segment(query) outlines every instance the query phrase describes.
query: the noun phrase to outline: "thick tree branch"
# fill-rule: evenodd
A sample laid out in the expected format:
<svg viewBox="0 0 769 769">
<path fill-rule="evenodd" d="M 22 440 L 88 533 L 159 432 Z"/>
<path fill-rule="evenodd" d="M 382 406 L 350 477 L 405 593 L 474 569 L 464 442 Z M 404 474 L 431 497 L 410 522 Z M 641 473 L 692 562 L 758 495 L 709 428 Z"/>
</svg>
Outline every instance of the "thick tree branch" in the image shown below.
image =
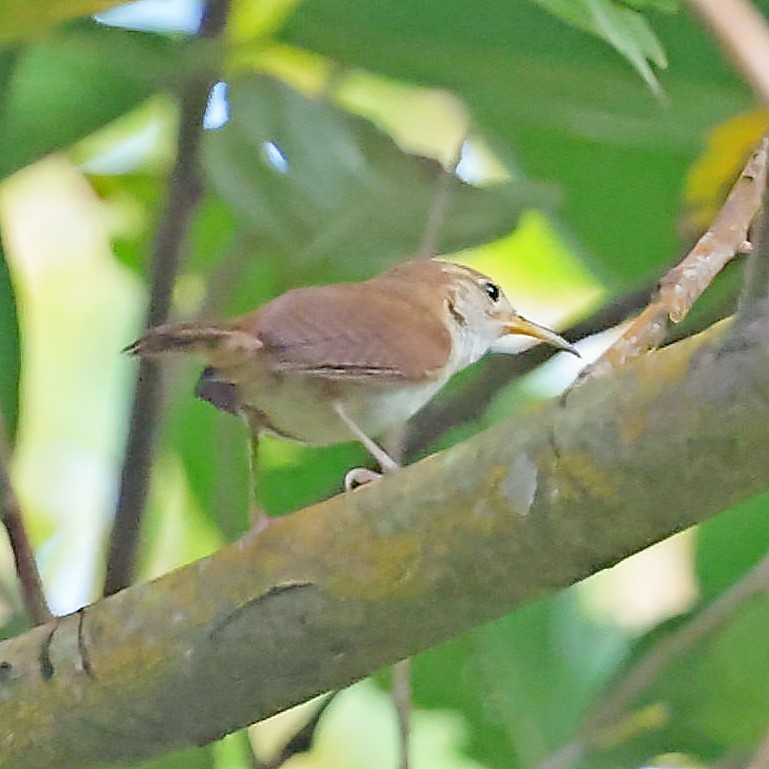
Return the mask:
<svg viewBox="0 0 769 769">
<path fill-rule="evenodd" d="M 170 177 L 166 204 L 158 229 L 151 262 L 151 294 L 146 320 L 147 327 L 161 324 L 167 320 L 180 257 L 193 213 L 202 194 L 201 182 L 198 172 L 198 157 L 203 128 L 202 123 L 210 90 L 216 80 L 212 75 L 194 77 L 186 86 L 180 98 L 176 162 Z M 161 373 L 156 363 L 148 359 L 141 359 L 132 408 L 115 518 L 109 541 L 104 592 L 109 595 L 127 586 L 132 580 L 141 523 L 146 500 L 162 395 Z M 229 0 L 210 0 L 205 4 L 199 35 L 210 37 L 220 33 L 226 22 Z"/>
<path fill-rule="evenodd" d="M 444 640 L 552 590 L 566 586 L 704 518 L 769 489 L 769 323 L 752 325 L 739 346 L 720 347 L 724 326 L 633 362 L 610 377 L 589 381 L 562 407 L 557 403 L 499 425 L 469 441 L 365 487 L 278 520 L 258 535 L 249 535 L 214 555 L 0 644 L 0 733 L 4 769 L 95 766 L 112 761 L 142 758 L 187 745 L 204 743 L 321 692 L 345 685 L 378 668 Z"/>
</svg>

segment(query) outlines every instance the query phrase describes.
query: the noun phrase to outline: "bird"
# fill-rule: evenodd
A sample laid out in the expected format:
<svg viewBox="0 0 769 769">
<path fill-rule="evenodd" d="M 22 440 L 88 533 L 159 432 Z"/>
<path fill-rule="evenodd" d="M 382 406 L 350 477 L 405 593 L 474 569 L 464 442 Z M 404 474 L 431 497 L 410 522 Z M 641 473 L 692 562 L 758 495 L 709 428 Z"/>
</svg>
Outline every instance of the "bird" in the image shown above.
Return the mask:
<svg viewBox="0 0 769 769">
<path fill-rule="evenodd" d="M 518 315 L 498 284 L 477 270 L 435 257 L 403 261 L 380 275 L 364 281 L 293 288 L 245 315 L 219 322 L 197 321 L 171 323 L 150 328 L 124 351 L 132 355 L 150 357 L 175 353 L 196 355 L 205 365 L 195 388 L 195 395 L 221 410 L 242 417 L 255 440 L 265 431 L 306 444 L 326 445 L 359 440 L 384 471 L 394 470 L 397 464 L 375 439 L 406 421 L 429 402 L 454 374 L 476 362 L 489 351 L 504 351 L 504 341 L 511 335 L 526 335 L 579 356 L 578 350 L 555 332 Z"/>
</svg>

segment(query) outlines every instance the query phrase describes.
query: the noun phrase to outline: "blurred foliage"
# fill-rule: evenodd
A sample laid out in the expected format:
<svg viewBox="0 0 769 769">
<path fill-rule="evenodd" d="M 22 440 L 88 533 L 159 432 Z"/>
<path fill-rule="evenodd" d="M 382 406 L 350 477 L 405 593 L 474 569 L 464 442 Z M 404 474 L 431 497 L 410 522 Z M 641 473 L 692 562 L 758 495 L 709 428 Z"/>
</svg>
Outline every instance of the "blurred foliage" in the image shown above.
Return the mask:
<svg viewBox="0 0 769 769">
<path fill-rule="evenodd" d="M 655 93 L 659 93 L 659 84 L 652 68 L 651 63 L 664 68 L 667 63 L 664 51 L 652 28 L 642 15 L 631 9 L 622 7 L 611 0 L 537 0 L 538 4 L 557 16 L 578 28 L 596 35 L 611 45 L 631 63 Z"/>
<path fill-rule="evenodd" d="M 14 0 L 0 0 L 0 44 L 5 45 L 26 38 L 36 38 L 42 36 L 48 28 L 69 20 L 88 14 L 94 14 L 107 9 L 115 4 L 112 0 L 74 0 L 73 2 L 61 3 L 56 0 L 37 0 L 32 3 L 19 3 Z"/>
<path fill-rule="evenodd" d="M 64 148 L 137 106 L 158 90 L 172 89 L 193 66 L 200 66 L 201 50 L 196 46 L 195 52 L 158 36 L 105 28 L 93 23 L 75 25 L 55 38 L 19 49 L 16 56 L 0 60 L 0 67 L 9 68 L 0 77 L 7 84 L 0 116 L 0 144 L 3 148 L 0 176 L 5 176 L 51 152 Z"/>
<path fill-rule="evenodd" d="M 21 356 L 18 323 L 14 292 L 1 238 L 0 236 L 0 418 L 0 425 L 10 440 L 15 434 L 18 416 L 19 383 Z"/>
<path fill-rule="evenodd" d="M 464 0 L 316 0 L 234 1 L 229 32 L 218 45 L 175 34 L 112 28 L 77 16 L 105 9 L 107 3 L 0 2 L 0 147 L 0 176 L 6 177 L 54 152 L 66 152 L 87 185 L 124 287 L 146 284 L 147 258 L 163 207 L 173 134 L 172 101 L 187 78 L 222 61 L 227 80 L 229 120 L 204 138 L 205 195 L 193 222 L 174 298 L 178 316 L 219 316 L 244 312 L 293 285 L 361 278 L 418 251 L 454 139 L 468 131 L 459 175 L 446 180 L 449 206 L 438 231 L 437 248 L 499 274 L 511 295 L 558 319 L 577 314 L 659 277 L 706 225 L 767 118 L 753 109 L 749 92 L 678 0 L 478 0 L 470 9 Z M 414 662 L 414 699 L 424 713 L 452 712 L 464 730 L 467 744 L 454 765 L 531 769 L 579 736 L 586 718 L 634 661 L 695 618 L 754 565 L 769 549 L 768 498 L 761 496 L 698 528 L 691 567 L 700 599 L 685 615 L 628 628 L 596 609 L 592 582 L 535 604 L 420 656 Z M 671 751 L 692 766 L 751 754 L 769 725 L 765 652 L 769 606 L 763 596 L 738 607 L 728 623 L 673 659 L 580 761 L 584 767 L 641 766 Z M 152 491 L 140 566 L 145 577 L 234 539 L 248 527 L 246 434 L 241 423 L 191 398 L 195 370 L 171 367 L 158 474 Z M 38 327 L 34 306 L 52 300 L 40 286 L 67 292 L 66 276 L 39 280 L 46 267 L 29 254 L 15 225 L 19 208 L 11 198 L 2 202 L 5 253 L 0 252 L 0 410 L 21 441 L 20 478 L 34 475 L 36 486 L 79 509 L 94 483 L 66 493 L 65 479 L 79 460 L 109 488 L 120 471 L 109 435 L 98 458 L 68 445 L 49 482 L 25 442 L 47 391 L 36 357 L 55 347 L 64 366 L 74 326 Z M 366 460 L 357 444 L 315 450 L 270 438 L 264 440 L 261 485 L 270 514 L 283 514 L 338 491 L 345 470 Z M 76 603 L 92 597 L 103 563 L 94 551 L 86 589 L 73 587 L 66 535 L 39 544 L 47 578 Z M 250 766 L 242 739 L 153 761 L 143 768 Z M 504 389 L 478 424 L 459 426 L 441 440 L 443 447 L 541 397 L 528 385 Z M 712 322 L 733 307 L 742 272 L 735 264 L 698 306 L 689 329 Z M 117 419 L 130 401 L 130 371 L 126 362 L 112 380 Z M 68 373 L 84 400 L 99 386 L 94 367 Z M 21 630 L 13 600 L 0 605 L 3 637 Z M 32 229 L 58 226 L 43 189 Z M 342 742 L 333 759 L 295 758 L 296 766 L 346 766 Z M 47 521 L 45 495 L 35 496 L 21 483 L 32 516 Z M 141 310 L 136 301 L 130 319 L 115 305 L 114 327 L 138 326 Z M 21 359 L 16 302 L 22 296 L 25 348 Z M 333 706 L 320 724 L 321 733 L 339 716 Z M 450 388 L 459 391 L 474 375 L 468 372 Z M 403 148 L 424 145 L 425 158 Z M 75 318 L 83 291 L 69 310 Z"/>
<path fill-rule="evenodd" d="M 671 66 L 659 78 L 666 95 L 664 102 L 659 101 L 616 55 L 529 3 L 482 2 L 471 15 L 462 0 L 430 0 L 410 5 L 397 0 L 307 0 L 279 32 L 281 39 L 355 66 L 397 78 L 452 90 L 466 100 L 476 124 L 505 163 L 538 179 L 555 183 L 564 196 L 560 217 L 584 249 L 584 258 L 614 290 L 656 277 L 676 255 L 681 186 L 688 167 L 701 150 L 705 136 L 714 126 L 750 104 L 749 90 L 729 71 L 708 37 L 692 20 L 682 14 L 663 18 L 656 27 Z"/>
<path fill-rule="evenodd" d="M 579 724 L 584 710 L 600 690 L 602 684 L 614 669 L 623 648 L 624 637 L 617 629 L 588 620 L 580 609 L 578 592 L 571 590 L 555 598 L 524 607 L 512 615 L 478 629 L 453 642 L 424 653 L 415 659 L 413 678 L 416 704 L 422 707 L 458 709 L 473 725 L 468 752 L 485 766 L 535 766 L 570 737 Z"/>
<path fill-rule="evenodd" d="M 437 162 L 404 154 L 392 141 L 367 122 L 342 111 L 321 100 L 306 98 L 288 86 L 266 78 L 242 77 L 232 83 L 229 96 L 233 119 L 223 128 L 208 135 L 205 159 L 213 187 L 269 249 L 289 255 L 295 267 L 314 274 L 319 264 L 328 276 L 327 265 L 333 260 L 337 276 L 361 278 L 403 256 L 417 253 L 442 168 Z M 437 244 L 440 254 L 493 240 L 509 232 L 523 207 L 542 204 L 546 197 L 543 190 L 525 181 L 501 183 L 485 188 L 474 187 L 452 177 L 449 188 L 450 207 Z M 319 145 L 328 149 L 319 154 Z"/>
</svg>

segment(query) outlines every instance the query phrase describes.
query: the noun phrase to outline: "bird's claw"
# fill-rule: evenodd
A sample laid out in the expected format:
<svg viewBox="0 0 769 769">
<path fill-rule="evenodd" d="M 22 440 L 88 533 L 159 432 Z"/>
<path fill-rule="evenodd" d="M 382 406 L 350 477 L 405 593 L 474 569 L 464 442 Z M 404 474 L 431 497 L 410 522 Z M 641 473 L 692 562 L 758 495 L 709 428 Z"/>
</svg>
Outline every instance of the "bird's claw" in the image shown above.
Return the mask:
<svg viewBox="0 0 769 769">
<path fill-rule="evenodd" d="M 357 467 L 348 471 L 344 478 L 344 485 L 345 491 L 349 492 L 357 488 L 373 481 L 382 478 L 381 474 L 364 467 Z"/>
</svg>

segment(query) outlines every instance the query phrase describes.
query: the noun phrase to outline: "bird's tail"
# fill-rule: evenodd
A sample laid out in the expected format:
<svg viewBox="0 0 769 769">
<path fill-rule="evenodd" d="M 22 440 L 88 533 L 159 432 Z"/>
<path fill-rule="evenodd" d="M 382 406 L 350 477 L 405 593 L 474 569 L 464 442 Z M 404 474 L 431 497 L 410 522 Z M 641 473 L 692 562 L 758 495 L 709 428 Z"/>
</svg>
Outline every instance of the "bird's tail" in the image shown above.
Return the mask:
<svg viewBox="0 0 769 769">
<path fill-rule="evenodd" d="M 237 355 L 256 351 L 262 346 L 257 337 L 242 330 L 222 325 L 208 324 L 196 322 L 184 322 L 163 325 L 148 329 L 143 336 L 125 348 L 122 352 L 139 356 L 151 356 L 169 353 L 178 353 L 197 354 L 208 360 L 224 355 L 233 354 Z"/>
</svg>

